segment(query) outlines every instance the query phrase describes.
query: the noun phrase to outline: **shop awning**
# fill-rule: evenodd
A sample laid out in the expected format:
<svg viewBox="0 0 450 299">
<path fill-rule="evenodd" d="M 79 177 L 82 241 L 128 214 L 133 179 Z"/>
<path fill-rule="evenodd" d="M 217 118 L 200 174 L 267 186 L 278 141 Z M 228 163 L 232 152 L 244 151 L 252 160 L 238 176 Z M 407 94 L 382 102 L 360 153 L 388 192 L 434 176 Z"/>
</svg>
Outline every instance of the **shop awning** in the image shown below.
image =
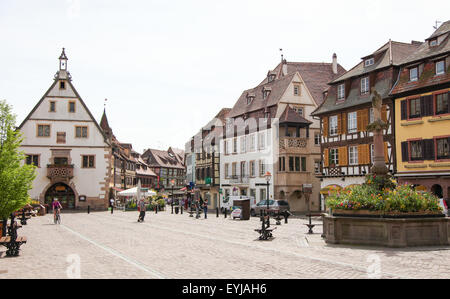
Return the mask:
<svg viewBox="0 0 450 299">
<path fill-rule="evenodd" d="M 342 187 L 338 185 L 330 185 L 325 187 L 320 190 L 320 194 L 325 195 L 329 195 L 330 193 L 342 190 Z"/>
</svg>

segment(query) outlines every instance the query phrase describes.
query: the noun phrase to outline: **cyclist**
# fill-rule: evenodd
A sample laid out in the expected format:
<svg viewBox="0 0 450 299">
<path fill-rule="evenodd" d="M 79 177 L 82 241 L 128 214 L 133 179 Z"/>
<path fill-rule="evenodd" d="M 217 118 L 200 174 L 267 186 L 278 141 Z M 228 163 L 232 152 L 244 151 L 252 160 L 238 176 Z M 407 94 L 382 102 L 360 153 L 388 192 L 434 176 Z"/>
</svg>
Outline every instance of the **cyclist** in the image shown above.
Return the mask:
<svg viewBox="0 0 450 299">
<path fill-rule="evenodd" d="M 52 204 L 53 211 L 55 224 L 57 221 L 57 213 L 59 217 L 60 211 L 62 209 L 62 205 L 61 204 L 56 197 L 55 199 L 54 197 L 54 200 Z"/>
</svg>

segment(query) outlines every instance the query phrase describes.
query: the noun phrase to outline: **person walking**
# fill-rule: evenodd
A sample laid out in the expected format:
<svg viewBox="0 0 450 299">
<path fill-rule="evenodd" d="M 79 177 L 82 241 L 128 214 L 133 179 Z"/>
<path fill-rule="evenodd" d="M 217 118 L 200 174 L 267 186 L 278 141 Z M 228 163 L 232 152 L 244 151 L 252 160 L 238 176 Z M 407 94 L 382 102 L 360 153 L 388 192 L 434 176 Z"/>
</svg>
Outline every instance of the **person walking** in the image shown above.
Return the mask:
<svg viewBox="0 0 450 299">
<path fill-rule="evenodd" d="M 114 203 L 114 199 L 112 198 L 111 197 L 110 202 L 111 214 L 113 214 Z"/>
<path fill-rule="evenodd" d="M 138 206 L 140 214 L 139 215 L 138 222 L 144 222 L 146 208 L 144 199 L 140 199 L 139 203 L 138 201 Z"/>
<path fill-rule="evenodd" d="M 207 219 L 208 205 L 208 199 L 206 198 L 203 203 L 203 206 L 205 219 Z"/>
</svg>

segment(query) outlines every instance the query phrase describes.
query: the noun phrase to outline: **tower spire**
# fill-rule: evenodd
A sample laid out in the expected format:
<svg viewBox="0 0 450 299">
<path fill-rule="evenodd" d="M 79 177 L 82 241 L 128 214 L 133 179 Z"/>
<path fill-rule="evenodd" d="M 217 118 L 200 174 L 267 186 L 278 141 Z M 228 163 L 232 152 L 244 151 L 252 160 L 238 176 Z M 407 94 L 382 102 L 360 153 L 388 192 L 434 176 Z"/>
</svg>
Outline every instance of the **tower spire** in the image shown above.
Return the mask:
<svg viewBox="0 0 450 299">
<path fill-rule="evenodd" d="M 68 59 L 65 53 L 65 48 L 62 48 L 62 52 L 59 58 L 60 62 L 60 66 L 59 69 L 62 70 L 66 71 L 67 69 L 67 61 Z"/>
</svg>

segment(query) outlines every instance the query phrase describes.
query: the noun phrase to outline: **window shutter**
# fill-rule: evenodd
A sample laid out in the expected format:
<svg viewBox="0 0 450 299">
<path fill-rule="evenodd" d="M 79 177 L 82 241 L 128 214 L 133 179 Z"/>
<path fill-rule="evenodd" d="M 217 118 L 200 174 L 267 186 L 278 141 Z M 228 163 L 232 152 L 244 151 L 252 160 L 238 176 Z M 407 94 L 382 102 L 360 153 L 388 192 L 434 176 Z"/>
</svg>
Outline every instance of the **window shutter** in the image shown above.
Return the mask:
<svg viewBox="0 0 450 299">
<path fill-rule="evenodd" d="M 349 79 L 345 81 L 345 98 L 347 99 L 349 95 L 351 88 L 351 83 L 352 83 L 350 79 Z"/>
<path fill-rule="evenodd" d="M 408 142 L 406 141 L 401 143 L 402 160 L 403 162 L 407 162 L 409 161 L 409 157 Z"/>
<path fill-rule="evenodd" d="M 434 139 L 428 139 L 421 141 L 423 142 L 424 150 L 424 160 L 434 160 L 435 158 L 435 154 Z"/>
<path fill-rule="evenodd" d="M 429 96 L 424 96 L 420 98 L 421 114 L 421 116 L 430 116 L 434 114 L 433 107 L 433 96 L 431 95 L 427 95 Z"/>
<path fill-rule="evenodd" d="M 384 150 L 385 162 L 388 163 L 389 161 L 388 147 L 388 143 L 386 142 L 384 142 Z"/>
<path fill-rule="evenodd" d="M 342 166 L 347 166 L 348 164 L 348 155 L 347 146 L 343 146 L 345 147 L 339 147 L 338 151 L 339 159 L 339 165 Z"/>
<path fill-rule="evenodd" d="M 450 92 L 448 92 L 447 98 L 449 102 L 448 107 L 448 113 L 450 113 Z"/>
<path fill-rule="evenodd" d="M 406 120 L 407 118 L 407 100 L 402 100 L 401 103 L 401 120 Z"/>
<path fill-rule="evenodd" d="M 329 151 L 328 149 L 324 149 L 323 157 L 324 163 L 324 167 L 329 167 Z"/>
<path fill-rule="evenodd" d="M 363 146 L 364 150 L 365 164 L 370 164 L 370 145 L 368 144 L 366 144 Z"/>
<path fill-rule="evenodd" d="M 362 110 L 358 110 L 357 113 L 357 131 L 360 132 L 362 131 Z"/>
<path fill-rule="evenodd" d="M 327 137 L 328 135 L 328 131 L 329 127 L 328 122 L 329 119 L 328 116 L 324 116 L 326 117 L 323 117 L 323 137 Z"/>
<path fill-rule="evenodd" d="M 341 114 L 338 114 L 337 117 L 337 133 L 338 135 L 342 134 L 342 129 L 341 131 L 342 125 L 342 119 Z"/>
<path fill-rule="evenodd" d="M 362 126 L 361 130 L 364 131 L 368 130 L 367 129 L 367 127 L 369 123 L 369 111 L 368 109 L 364 109 L 363 111 L 362 109 L 362 118 L 361 123 L 362 121 Z"/>
<path fill-rule="evenodd" d="M 373 72 L 369 75 L 369 84 L 370 88 L 369 93 L 371 93 L 372 89 L 375 85 L 376 78 L 376 74 L 377 73 Z"/>
<path fill-rule="evenodd" d="M 342 132 L 340 133 L 344 134 L 347 134 L 347 113 L 342 113 Z"/>
<path fill-rule="evenodd" d="M 381 113 L 381 117 L 383 122 L 387 123 L 387 105 L 383 105 L 382 108 Z"/>
<path fill-rule="evenodd" d="M 358 161 L 360 165 L 364 164 L 364 160 L 363 145 L 359 145 L 357 146 L 358 156 Z"/>
</svg>

